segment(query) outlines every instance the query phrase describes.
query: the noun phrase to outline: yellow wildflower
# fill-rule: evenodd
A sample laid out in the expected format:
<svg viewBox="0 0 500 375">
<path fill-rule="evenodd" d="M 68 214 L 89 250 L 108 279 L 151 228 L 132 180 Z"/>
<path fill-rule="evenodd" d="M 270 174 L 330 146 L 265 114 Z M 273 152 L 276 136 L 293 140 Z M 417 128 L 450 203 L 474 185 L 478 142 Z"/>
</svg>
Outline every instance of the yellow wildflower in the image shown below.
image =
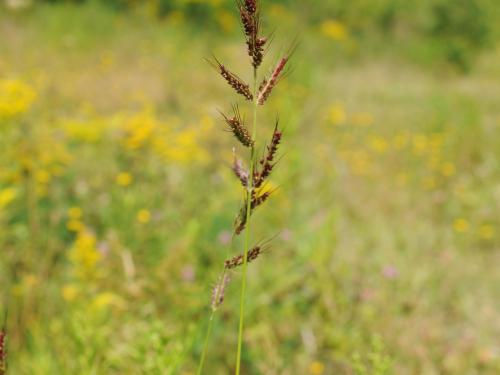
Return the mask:
<svg viewBox="0 0 500 375">
<path fill-rule="evenodd" d="M 494 236 L 494 227 L 491 225 L 488 224 L 484 224 L 480 226 L 479 231 L 479 236 L 481 239 L 488 240 L 493 238 Z"/>
<path fill-rule="evenodd" d="M 44 185 L 49 183 L 51 178 L 51 177 L 50 173 L 46 170 L 42 169 L 37 171 L 36 170 L 35 177 L 36 181 L 40 184 Z"/>
<path fill-rule="evenodd" d="M 14 188 L 6 188 L 0 190 L 0 209 L 4 207 L 5 207 L 16 198 L 17 194 L 17 190 Z"/>
<path fill-rule="evenodd" d="M 454 164 L 453 164 L 449 162 L 445 162 L 441 167 L 441 172 L 445 177 L 449 177 L 453 176 L 456 172 L 456 168 L 455 168 Z"/>
<path fill-rule="evenodd" d="M 36 98 L 37 94 L 34 88 L 18 80 L 0 80 L 0 117 L 12 117 L 25 112 L 29 109 Z"/>
<path fill-rule="evenodd" d="M 78 288 L 74 285 L 70 285 L 72 284 L 63 286 L 61 292 L 64 299 L 69 302 L 74 301 L 78 294 Z"/>
<path fill-rule="evenodd" d="M 121 186 L 127 186 L 131 184 L 133 180 L 133 178 L 131 174 L 127 172 L 120 172 L 116 177 L 116 183 Z"/>
<path fill-rule="evenodd" d="M 145 108 L 145 109 L 131 117 L 125 123 L 125 128 L 128 134 L 124 145 L 129 149 L 134 150 L 140 148 L 150 141 L 159 126 L 159 124 L 155 116 L 152 108 Z"/>
<path fill-rule="evenodd" d="M 348 35 L 348 31 L 346 25 L 338 21 L 334 20 L 327 20 L 322 23 L 320 27 L 322 34 L 330 38 L 338 41 L 342 41 L 346 39 Z"/>
<path fill-rule="evenodd" d="M 151 212 L 145 209 L 140 209 L 142 210 L 138 211 L 136 218 L 139 223 L 144 224 L 148 223 L 151 219 Z"/>
<path fill-rule="evenodd" d="M 123 301 L 118 295 L 108 292 L 104 292 L 97 295 L 92 302 L 92 307 L 96 309 L 104 309 L 111 306 L 115 306 L 119 305 L 123 303 Z"/>
<path fill-rule="evenodd" d="M 79 207 L 75 206 L 68 208 L 68 216 L 73 219 L 80 219 L 82 216 L 82 209 Z"/>
<path fill-rule="evenodd" d="M 323 363 L 318 361 L 315 361 L 311 363 L 309 367 L 309 373 L 312 375 L 320 375 L 324 374 L 325 367 Z"/>
<path fill-rule="evenodd" d="M 388 148 L 388 142 L 383 138 L 378 136 L 374 136 L 370 139 L 369 143 L 372 150 L 378 153 L 382 154 L 386 152 Z"/>
<path fill-rule="evenodd" d="M 85 278 L 91 277 L 95 272 L 95 268 L 98 262 L 101 258 L 101 253 L 97 250 L 96 245 L 97 240 L 94 234 L 87 230 L 80 230 L 70 253 L 70 258 L 74 265 L 75 265 L 77 274 L 82 277 Z"/>
<path fill-rule="evenodd" d="M 346 122 L 346 113 L 342 105 L 338 103 L 336 103 L 330 108 L 329 115 L 329 120 L 335 125 L 340 125 Z"/>
<path fill-rule="evenodd" d="M 70 219 L 66 224 L 67 229 L 74 232 L 78 232 L 84 229 L 84 225 L 83 224 L 80 220 L 76 219 Z"/>
<path fill-rule="evenodd" d="M 459 233 L 463 233 L 468 231 L 469 227 L 469 223 L 466 219 L 462 218 L 458 218 L 454 221 L 453 226 L 454 230 Z"/>
<path fill-rule="evenodd" d="M 81 141 L 85 142 L 92 143 L 98 142 L 102 138 L 106 131 L 110 120 L 102 119 L 104 118 L 95 117 L 94 118 L 82 120 L 83 119 L 68 119 L 63 121 L 61 125 L 65 132 L 70 138 Z"/>
</svg>

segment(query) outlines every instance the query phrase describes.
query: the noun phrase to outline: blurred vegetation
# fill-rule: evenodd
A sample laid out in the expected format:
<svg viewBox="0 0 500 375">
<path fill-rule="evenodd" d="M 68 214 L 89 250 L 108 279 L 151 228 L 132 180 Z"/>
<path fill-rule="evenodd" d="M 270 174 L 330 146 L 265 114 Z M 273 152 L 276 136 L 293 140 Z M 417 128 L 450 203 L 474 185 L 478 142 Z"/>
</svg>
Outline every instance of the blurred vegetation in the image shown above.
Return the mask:
<svg viewBox="0 0 500 375">
<path fill-rule="evenodd" d="M 354 0 L 321 1 L 314 3 L 292 0 L 277 0 L 272 3 L 284 7 L 290 12 L 301 14 L 301 21 L 307 24 L 321 23 L 326 20 L 333 19 L 351 31 L 351 36 L 361 43 L 366 42 L 373 43 L 374 37 L 381 43 L 411 44 L 406 48 L 413 49 L 418 48 L 418 53 L 429 63 L 435 63 L 434 58 L 451 63 L 463 71 L 469 71 L 476 56 L 479 52 L 491 45 L 492 41 L 500 36 L 500 4 L 495 0 L 421 0 L 417 1 L 397 0 Z M 234 8 L 234 0 L 106 0 L 101 3 L 118 10 L 137 9 L 146 9 L 151 14 L 161 18 L 180 15 L 187 18 L 192 24 L 201 27 L 211 24 L 222 17 Z M 86 0 L 45 0 L 51 2 L 82 2 Z"/>
<path fill-rule="evenodd" d="M 278 110 L 285 128 L 282 154 L 285 158 L 270 187 L 279 187 L 267 210 L 256 213 L 255 231 L 265 238 L 277 235 L 268 228 L 282 228 L 268 253 L 251 266 L 244 359 L 244 374 L 347 374 L 496 374 L 500 372 L 499 331 L 500 181 L 500 50 L 497 37 L 498 9 L 494 1 L 425 1 L 323 1 L 313 7 L 302 2 L 265 2 L 266 30 L 276 30 L 275 43 L 282 45 L 299 30 L 301 45 L 294 57 L 294 73 L 277 87 L 259 124 L 259 136 L 266 135 Z M 108 2 L 54 3 L 7 0 L 0 17 L 0 314 L 8 309 L 9 374 L 193 374 L 202 348 L 211 288 L 226 254 L 240 252 L 241 242 L 229 243 L 231 226 L 241 198 L 230 169 L 232 140 L 224 132 L 217 110 L 232 94 L 201 58 L 214 53 L 245 78 L 246 57 L 232 1 L 197 2 L 133 3 Z M 215 323 L 206 374 L 230 374 L 235 358 L 239 276 L 235 274 Z M 457 74 L 457 67 L 471 69 L 469 74 Z"/>
</svg>

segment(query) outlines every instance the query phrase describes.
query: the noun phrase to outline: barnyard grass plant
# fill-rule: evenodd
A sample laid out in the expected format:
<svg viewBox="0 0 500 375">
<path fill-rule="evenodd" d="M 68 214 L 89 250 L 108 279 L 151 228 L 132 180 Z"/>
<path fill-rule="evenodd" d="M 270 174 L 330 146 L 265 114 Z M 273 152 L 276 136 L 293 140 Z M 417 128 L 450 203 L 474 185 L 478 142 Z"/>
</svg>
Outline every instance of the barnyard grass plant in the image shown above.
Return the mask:
<svg viewBox="0 0 500 375">
<path fill-rule="evenodd" d="M 227 126 L 228 132 L 232 133 L 237 142 L 247 150 L 247 168 L 234 150 L 234 159 L 232 169 L 236 177 L 241 183 L 244 197 L 239 211 L 234 222 L 234 236 L 244 235 L 244 247 L 242 253 L 235 255 L 224 261 L 222 273 L 213 289 L 210 316 L 203 350 L 198 367 L 198 374 L 202 373 L 207 351 L 214 314 L 222 303 L 225 290 L 229 281 L 229 272 L 241 271 L 241 280 L 238 333 L 235 371 L 236 375 L 241 374 L 241 362 L 244 327 L 244 318 L 247 283 L 247 268 L 249 263 L 255 260 L 269 248 L 269 243 L 251 245 L 251 218 L 255 210 L 266 202 L 274 191 L 264 188 L 277 163 L 277 152 L 283 136 L 278 120 L 276 120 L 269 142 L 262 150 L 262 156 L 257 158 L 258 143 L 257 139 L 258 117 L 258 107 L 264 105 L 279 82 L 287 73 L 288 64 L 296 43 L 280 58 L 268 75 L 261 77 L 259 70 L 270 44 L 270 38 L 261 34 L 261 4 L 259 0 L 237 0 L 236 3 L 242 26 L 251 69 L 253 73 L 253 82 L 247 83 L 218 59 L 214 57 L 208 61 L 239 97 L 250 103 L 252 108 L 251 127 L 247 124 L 238 104 L 233 104 L 229 114 L 221 113 L 223 119 Z"/>
</svg>

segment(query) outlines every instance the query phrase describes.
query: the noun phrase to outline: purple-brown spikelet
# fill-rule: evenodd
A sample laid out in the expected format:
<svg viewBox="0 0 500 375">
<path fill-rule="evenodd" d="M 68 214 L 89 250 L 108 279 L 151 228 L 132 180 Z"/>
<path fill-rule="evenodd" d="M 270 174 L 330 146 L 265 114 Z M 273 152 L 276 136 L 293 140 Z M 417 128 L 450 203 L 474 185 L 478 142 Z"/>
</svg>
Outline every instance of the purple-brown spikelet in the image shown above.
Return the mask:
<svg viewBox="0 0 500 375">
<path fill-rule="evenodd" d="M 245 0 L 244 3 L 245 8 L 247 12 L 251 14 L 255 14 L 257 10 L 257 0 Z"/>
<path fill-rule="evenodd" d="M 249 171 L 244 168 L 243 163 L 241 160 L 234 155 L 234 159 L 232 169 L 234 173 L 241 183 L 243 187 L 247 187 L 248 185 Z"/>
<path fill-rule="evenodd" d="M 264 79 L 262 83 L 261 83 L 259 87 L 258 100 L 258 104 L 263 105 L 282 76 L 283 71 L 286 65 L 289 60 L 289 55 L 281 58 L 275 67 L 269 79 Z"/>
<path fill-rule="evenodd" d="M 5 375 L 7 366 L 6 363 L 6 358 L 7 354 L 6 349 L 6 338 L 7 334 L 5 329 L 0 330 L 0 375 Z"/>
<path fill-rule="evenodd" d="M 247 39 L 252 38 L 255 36 L 256 32 L 256 27 L 255 18 L 253 14 L 249 12 L 248 11 L 244 6 L 240 4 L 239 6 L 241 22 L 242 24 L 244 33 L 247 38 Z"/>
<path fill-rule="evenodd" d="M 270 197 L 271 193 L 270 191 L 267 191 L 259 195 L 253 195 L 252 197 L 251 204 L 251 208 L 252 210 L 256 208 L 262 204 Z"/>
<path fill-rule="evenodd" d="M 279 145 L 281 141 L 282 136 L 282 132 L 278 129 L 278 122 L 276 122 L 271 141 L 267 147 L 267 151 L 263 158 L 260 159 L 259 163 L 261 166 L 260 172 L 254 173 L 254 187 L 259 188 L 269 175 L 272 171 L 275 164 L 274 161 L 277 151 Z"/>
<path fill-rule="evenodd" d="M 260 16 L 257 10 L 257 2 L 249 0 L 242 3 L 238 0 L 238 9 L 239 7 L 241 21 L 246 39 L 247 49 L 249 55 L 252 59 L 252 64 L 254 68 L 256 68 L 261 65 L 264 54 L 264 47 L 268 39 L 264 37 L 259 37 L 260 21 Z"/>
<path fill-rule="evenodd" d="M 223 303 L 225 295 L 225 291 L 230 280 L 229 275 L 228 275 L 224 273 L 223 276 L 219 277 L 217 282 L 212 291 L 211 306 L 213 311 L 216 311 L 221 304 Z"/>
<path fill-rule="evenodd" d="M 225 259 L 224 266 L 226 269 L 232 269 L 242 265 L 244 262 L 244 255 L 240 254 L 226 260 Z M 261 246 L 256 246 L 254 247 L 248 251 L 247 258 L 247 262 L 250 262 L 258 258 L 262 251 L 263 250 Z"/>
<path fill-rule="evenodd" d="M 247 128 L 244 123 L 239 111 L 239 108 L 236 104 L 233 108 L 234 115 L 231 118 L 221 113 L 230 130 L 234 135 L 240 142 L 240 143 L 246 147 L 251 147 L 255 144 Z"/>
<path fill-rule="evenodd" d="M 233 73 L 231 72 L 222 64 L 215 58 L 215 62 L 209 61 L 213 67 L 214 66 L 220 74 L 226 81 L 236 92 L 244 97 L 251 102 L 253 100 L 253 96 L 250 89 L 250 86 L 243 81 L 243 80 Z"/>
<path fill-rule="evenodd" d="M 234 226 L 235 230 L 235 234 L 238 235 L 245 229 L 247 220 L 247 201 L 245 200 L 235 220 Z M 272 191 L 267 191 L 257 196 L 256 190 L 252 190 L 251 196 L 250 207 L 250 214 L 252 214 L 255 209 L 266 201 L 270 197 L 274 190 Z"/>
<path fill-rule="evenodd" d="M 251 50 L 249 48 L 249 53 L 252 57 L 252 65 L 255 67 L 259 67 L 262 62 L 264 55 L 264 47 L 267 41 L 267 38 L 263 37 L 256 37 Z"/>
</svg>

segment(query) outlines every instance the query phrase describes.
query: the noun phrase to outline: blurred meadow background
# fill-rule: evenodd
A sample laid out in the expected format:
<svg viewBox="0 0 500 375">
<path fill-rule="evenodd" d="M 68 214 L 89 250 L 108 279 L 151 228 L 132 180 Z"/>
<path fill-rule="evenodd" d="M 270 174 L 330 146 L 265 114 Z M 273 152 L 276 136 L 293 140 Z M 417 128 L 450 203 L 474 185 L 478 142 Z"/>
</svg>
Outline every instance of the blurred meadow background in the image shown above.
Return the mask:
<svg viewBox="0 0 500 375">
<path fill-rule="evenodd" d="M 259 120 L 259 136 L 268 135 L 277 112 L 285 129 L 280 168 L 272 176 L 272 188 L 279 187 L 266 208 L 256 213 L 253 228 L 256 238 L 276 237 L 269 252 L 250 265 L 243 361 L 243 374 L 357 374 L 500 374 L 500 3 L 496 0 L 331 0 L 326 1 L 262 0 L 265 31 L 275 31 L 274 46 L 283 51 L 296 34 L 301 43 L 293 59 L 293 73 L 277 87 Z M 0 6 L 0 323 L 7 312 L 8 374 L 194 374 L 202 349 L 212 288 L 227 252 L 240 252 L 240 241 L 228 250 L 233 221 L 241 200 L 241 190 L 230 169 L 233 139 L 227 134 L 217 109 L 226 110 L 234 94 L 204 60 L 213 53 L 244 78 L 251 76 L 236 9 L 232 0 L 158 0 L 46 1 L 4 0 Z M 216 317 L 206 365 L 206 374 L 228 374 L 234 371 L 240 279 L 236 272 Z M 265 71 L 279 56 L 269 54 Z"/>
</svg>

